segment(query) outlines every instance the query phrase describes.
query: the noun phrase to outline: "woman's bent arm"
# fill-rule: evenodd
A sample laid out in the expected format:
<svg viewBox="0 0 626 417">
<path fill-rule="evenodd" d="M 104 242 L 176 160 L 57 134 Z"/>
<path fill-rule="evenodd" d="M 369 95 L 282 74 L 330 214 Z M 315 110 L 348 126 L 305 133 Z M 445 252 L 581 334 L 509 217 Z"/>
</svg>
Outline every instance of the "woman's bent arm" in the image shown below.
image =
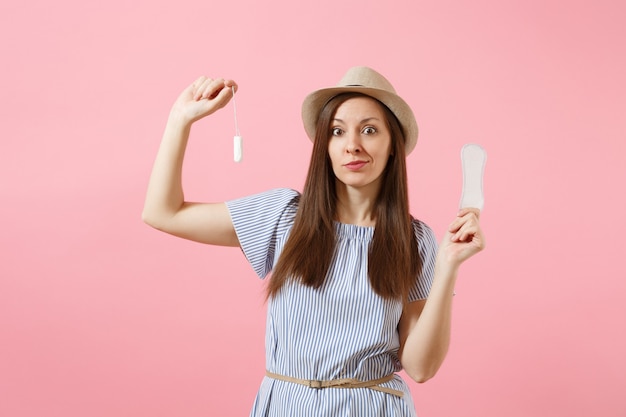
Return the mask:
<svg viewBox="0 0 626 417">
<path fill-rule="evenodd" d="M 226 246 L 239 246 L 238 240 L 228 211 L 224 203 L 194 203 L 185 201 L 182 183 L 182 170 L 185 152 L 192 124 L 196 121 L 212 113 L 225 105 L 232 96 L 231 87 L 237 85 L 233 82 L 221 79 L 213 80 L 202 76 L 183 91 L 173 106 L 168 119 L 161 144 L 153 168 L 148 187 L 142 215 L 144 222 L 157 229 L 179 237 L 204 243 Z"/>
<path fill-rule="evenodd" d="M 412 302 L 405 306 L 399 328 L 401 347 L 399 354 L 402 365 L 408 375 L 417 382 L 421 383 L 426 381 L 435 375 L 442 364 L 448 351 L 450 340 L 452 308 L 452 296 L 456 279 L 456 272 L 444 272 L 437 264 L 433 284 L 428 299 Z"/>
<path fill-rule="evenodd" d="M 478 220 L 478 211 L 471 209 L 463 209 L 450 227 L 440 246 L 435 265 L 434 280 L 427 300 L 413 302 L 406 305 L 398 328 L 400 337 L 400 360 L 407 374 L 417 382 L 424 382 L 434 376 L 445 359 L 450 343 L 452 308 L 452 298 L 460 264 L 484 248 L 485 242 Z"/>
</svg>

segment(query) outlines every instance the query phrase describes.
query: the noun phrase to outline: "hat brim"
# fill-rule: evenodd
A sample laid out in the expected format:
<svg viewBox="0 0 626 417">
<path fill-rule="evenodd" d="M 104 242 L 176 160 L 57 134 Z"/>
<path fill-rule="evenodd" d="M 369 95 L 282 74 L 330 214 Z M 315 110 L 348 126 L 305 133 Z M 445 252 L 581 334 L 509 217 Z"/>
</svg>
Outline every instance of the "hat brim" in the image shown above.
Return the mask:
<svg viewBox="0 0 626 417">
<path fill-rule="evenodd" d="M 376 99 L 385 105 L 397 118 L 403 130 L 405 137 L 405 148 L 407 156 L 413 150 L 416 145 L 418 136 L 418 127 L 413 112 L 410 107 L 402 98 L 395 94 L 384 90 L 372 88 L 356 86 L 347 86 L 345 87 L 336 87 L 320 89 L 308 95 L 305 99 L 302 106 L 302 117 L 305 130 L 311 141 L 315 141 L 316 126 L 321 110 L 326 103 L 333 97 L 343 93 L 352 92 L 360 93 Z"/>
</svg>

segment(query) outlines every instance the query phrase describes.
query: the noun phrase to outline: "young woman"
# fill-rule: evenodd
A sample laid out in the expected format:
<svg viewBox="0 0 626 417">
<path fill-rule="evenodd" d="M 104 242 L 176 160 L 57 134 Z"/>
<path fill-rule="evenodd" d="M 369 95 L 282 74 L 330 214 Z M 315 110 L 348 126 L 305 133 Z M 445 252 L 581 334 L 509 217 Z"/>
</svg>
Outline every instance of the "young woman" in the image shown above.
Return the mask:
<svg viewBox="0 0 626 417">
<path fill-rule="evenodd" d="M 266 339 L 266 374 L 252 409 L 251 416 L 416 416 L 408 386 L 396 372 L 402 369 L 418 383 L 433 377 L 445 358 L 449 346 L 452 298 L 460 264 L 484 247 L 484 238 L 478 222 L 479 210 L 462 209 L 454 219 L 439 246 L 431 229 L 409 214 L 405 157 L 416 145 L 418 128 L 412 111 L 383 76 L 368 67 L 351 68 L 336 87 L 317 90 L 305 99 L 302 110 L 305 131 L 314 143 L 308 174 L 302 193 L 283 188 L 223 203 L 189 203 L 184 198 L 180 175 L 191 124 L 223 107 L 231 99 L 235 81 L 202 77 L 184 90 L 173 106 L 151 176 L 143 214 L 144 221 L 155 228 L 177 236 L 209 244 L 240 247 L 257 274 L 263 278 L 269 275 Z"/>
</svg>

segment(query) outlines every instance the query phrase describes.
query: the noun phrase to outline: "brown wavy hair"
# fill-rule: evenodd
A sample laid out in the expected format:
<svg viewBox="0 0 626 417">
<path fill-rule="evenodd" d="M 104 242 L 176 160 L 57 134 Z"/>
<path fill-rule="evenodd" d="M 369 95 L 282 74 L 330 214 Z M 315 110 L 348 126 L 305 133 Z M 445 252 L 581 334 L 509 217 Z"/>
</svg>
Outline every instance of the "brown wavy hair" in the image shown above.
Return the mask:
<svg viewBox="0 0 626 417">
<path fill-rule="evenodd" d="M 267 288 L 268 298 L 276 295 L 287 281 L 295 281 L 319 289 L 325 282 L 336 245 L 335 225 L 337 198 L 335 177 L 328 152 L 328 146 L 331 135 L 331 123 L 339 106 L 349 99 L 364 96 L 376 101 L 385 113 L 387 126 L 391 134 L 392 151 L 382 175 L 382 183 L 375 204 L 374 213 L 376 221 L 373 238 L 369 248 L 368 267 L 369 280 L 374 291 L 382 297 L 406 300 L 409 290 L 417 278 L 420 268 L 417 243 L 409 210 L 406 165 L 405 138 L 400 124 L 394 114 L 384 105 L 371 97 L 358 93 L 343 93 L 330 99 L 323 108 L 317 122 L 315 139 L 308 172 L 292 230 L 273 272 Z"/>
</svg>

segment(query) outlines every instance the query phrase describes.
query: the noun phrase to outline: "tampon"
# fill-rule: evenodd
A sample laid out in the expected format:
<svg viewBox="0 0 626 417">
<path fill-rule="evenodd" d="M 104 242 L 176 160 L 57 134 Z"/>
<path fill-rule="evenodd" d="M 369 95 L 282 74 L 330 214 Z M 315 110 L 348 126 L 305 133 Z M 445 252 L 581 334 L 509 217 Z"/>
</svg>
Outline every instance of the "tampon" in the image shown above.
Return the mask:
<svg viewBox="0 0 626 417">
<path fill-rule="evenodd" d="M 231 87 L 233 96 L 232 101 L 233 99 L 233 105 L 235 128 L 236 135 L 234 137 L 234 162 L 241 162 L 243 157 L 243 139 L 241 135 L 240 135 L 237 118 L 237 114 L 235 98 L 235 87 L 233 86 Z"/>
<path fill-rule="evenodd" d="M 237 162 L 241 162 L 243 157 L 243 140 L 242 136 L 238 135 L 234 136 L 234 161 Z"/>
</svg>

